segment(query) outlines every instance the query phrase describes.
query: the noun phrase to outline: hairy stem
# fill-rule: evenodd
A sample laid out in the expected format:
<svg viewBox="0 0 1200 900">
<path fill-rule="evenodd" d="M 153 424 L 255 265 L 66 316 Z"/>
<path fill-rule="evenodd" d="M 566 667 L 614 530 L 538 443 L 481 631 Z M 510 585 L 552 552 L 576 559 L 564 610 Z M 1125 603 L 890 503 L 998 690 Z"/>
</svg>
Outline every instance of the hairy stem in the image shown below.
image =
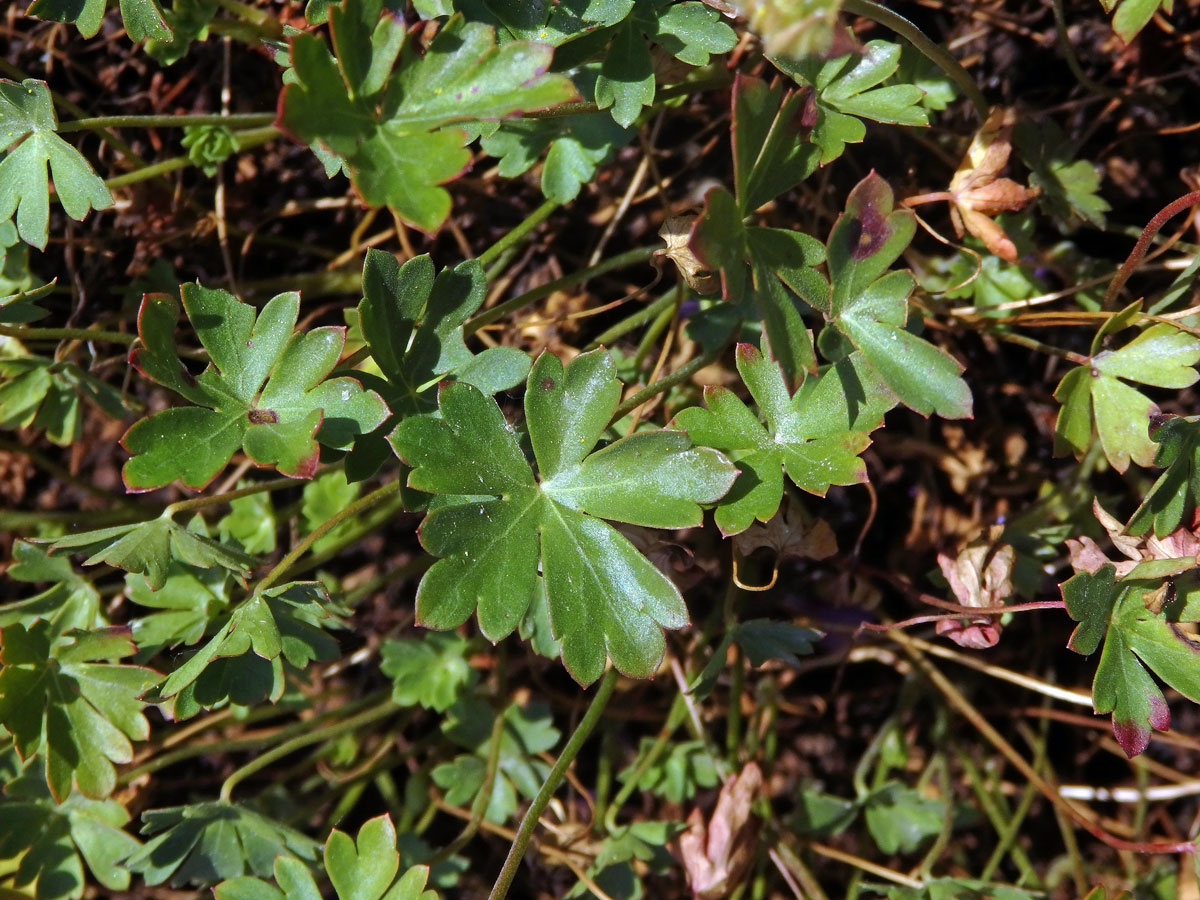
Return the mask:
<svg viewBox="0 0 1200 900">
<path fill-rule="evenodd" d="M 1111 309 L 1117 295 L 1145 255 L 1150 244 L 1161 228 L 1178 213 L 1188 209 L 1200 202 L 1200 191 L 1193 191 L 1173 201 L 1158 212 L 1145 227 L 1130 254 L 1122 264 L 1111 282 L 1102 300 L 1102 309 Z"/>
</svg>

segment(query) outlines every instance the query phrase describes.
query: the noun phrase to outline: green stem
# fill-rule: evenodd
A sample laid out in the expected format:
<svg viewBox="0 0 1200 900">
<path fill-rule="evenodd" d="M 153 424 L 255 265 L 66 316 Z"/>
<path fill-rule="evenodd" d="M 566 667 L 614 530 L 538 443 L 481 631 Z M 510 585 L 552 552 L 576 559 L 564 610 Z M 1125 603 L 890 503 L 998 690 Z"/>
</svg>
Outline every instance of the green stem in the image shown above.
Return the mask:
<svg viewBox="0 0 1200 900">
<path fill-rule="evenodd" d="M 648 246 L 631 250 L 605 260 L 597 264 L 554 280 L 510 299 L 480 313 L 465 324 L 463 333 L 468 335 L 514 311 L 549 296 L 558 291 L 572 288 L 602 274 L 639 263 L 652 257 L 657 248 Z"/>
<path fill-rule="evenodd" d="M 559 205 L 557 201 L 547 199 L 506 235 L 482 253 L 477 259 L 485 269 L 510 248 L 524 241 L 532 231 L 548 218 Z"/>
<path fill-rule="evenodd" d="M 551 771 L 524 816 L 504 864 L 487 900 L 503 900 L 513 882 L 539 819 L 578 753 L 601 716 L 614 690 L 617 679 L 617 671 L 611 667 L 603 677 L 587 711 L 571 736 Z"/>
<path fill-rule="evenodd" d="M 57 129 L 58 133 L 74 132 L 84 130 L 97 131 L 113 128 L 164 128 L 193 126 L 222 125 L 232 128 L 252 129 L 273 124 L 276 113 L 243 113 L 226 115 L 214 114 L 179 115 L 131 115 L 82 118 L 60 123 Z"/>
<path fill-rule="evenodd" d="M 276 583 L 313 544 L 340 524 L 366 510 L 400 490 L 400 481 L 392 481 L 350 504 L 325 521 L 304 538 L 286 555 L 275 566 L 255 587 L 249 597 L 260 595 L 267 589 Z"/>
<path fill-rule="evenodd" d="M 636 393 L 617 407 L 610 420 L 610 425 L 618 421 L 627 414 L 657 395 L 666 391 L 690 377 L 716 360 L 725 349 L 725 345 L 717 345 L 700 356 L 690 361 L 673 372 Z"/>
<path fill-rule="evenodd" d="M 189 157 L 184 156 L 167 159 L 123 175 L 105 180 L 105 185 L 111 190 L 148 180 L 175 171 L 195 165 Z M 268 125 L 264 127 L 235 133 L 237 151 L 243 151 L 268 143 L 282 134 L 276 127 Z"/>
<path fill-rule="evenodd" d="M 389 696 L 381 703 L 359 714 L 329 726 L 308 731 L 261 754 L 229 775 L 222 784 L 219 799 L 226 803 L 230 802 L 233 789 L 246 778 L 299 749 L 309 745 L 331 739 L 392 715 L 399 709 Z"/>
<path fill-rule="evenodd" d="M 174 502 L 168 505 L 164 510 L 163 516 L 172 517 L 179 513 L 225 503 L 256 494 L 280 489 L 295 485 L 298 479 L 288 477 L 282 477 L 251 485 L 221 494 Z M 326 467 L 317 474 L 327 471 L 331 467 Z"/>
<path fill-rule="evenodd" d="M 214 753 L 233 752 L 257 747 L 311 732 L 313 728 L 336 714 L 344 715 L 358 710 L 383 697 L 388 692 L 380 691 L 333 710 L 327 710 L 309 719 L 295 722 L 271 732 L 240 737 L 188 743 L 176 749 L 159 754 L 140 765 L 121 774 L 117 782 L 123 785 L 131 783 L 139 778 L 193 757 Z"/>
<path fill-rule="evenodd" d="M 432 866 L 448 859 L 460 851 L 474 836 L 481 825 L 490 802 L 499 766 L 503 732 L 506 720 L 502 714 L 496 714 L 489 740 L 489 749 L 485 764 L 484 779 L 472 804 L 468 821 L 456 839 L 442 849 L 427 862 Z"/>
<path fill-rule="evenodd" d="M 136 339 L 136 335 L 119 332 L 79 328 L 16 327 L 0 324 L 0 335 L 29 341 L 44 340 L 58 341 L 63 340 L 102 341 L 131 345 Z"/>
<path fill-rule="evenodd" d="M 940 68 L 956 83 L 971 102 L 980 120 L 985 121 L 989 114 L 989 105 L 974 79 L 948 51 L 931 40 L 911 21 L 871 0 L 843 0 L 843 8 L 846 12 L 868 18 L 888 28 L 906 39 L 919 51 Z"/>
<path fill-rule="evenodd" d="M 665 294 L 651 302 L 644 307 L 607 329 L 587 345 L 586 349 L 590 350 L 610 344 L 647 321 L 652 319 L 675 302 L 675 290 L 670 290 Z"/>
</svg>

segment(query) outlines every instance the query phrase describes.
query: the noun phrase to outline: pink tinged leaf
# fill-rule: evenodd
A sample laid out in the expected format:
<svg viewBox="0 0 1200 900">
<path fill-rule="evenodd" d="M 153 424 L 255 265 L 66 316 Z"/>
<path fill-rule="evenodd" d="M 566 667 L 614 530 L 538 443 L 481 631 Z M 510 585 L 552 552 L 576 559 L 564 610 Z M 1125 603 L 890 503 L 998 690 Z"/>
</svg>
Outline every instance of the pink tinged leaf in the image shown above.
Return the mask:
<svg viewBox="0 0 1200 900">
<path fill-rule="evenodd" d="M 1143 753 L 1149 744 L 1150 730 L 1134 721 L 1126 722 L 1119 722 L 1115 717 L 1112 724 L 1114 736 L 1126 756 L 1131 759 Z"/>
<path fill-rule="evenodd" d="M 996 620 L 985 617 L 976 617 L 939 621 L 936 626 L 936 633 L 941 636 L 945 636 L 963 648 L 980 650 L 991 648 L 997 644 L 1003 628 Z"/>
</svg>

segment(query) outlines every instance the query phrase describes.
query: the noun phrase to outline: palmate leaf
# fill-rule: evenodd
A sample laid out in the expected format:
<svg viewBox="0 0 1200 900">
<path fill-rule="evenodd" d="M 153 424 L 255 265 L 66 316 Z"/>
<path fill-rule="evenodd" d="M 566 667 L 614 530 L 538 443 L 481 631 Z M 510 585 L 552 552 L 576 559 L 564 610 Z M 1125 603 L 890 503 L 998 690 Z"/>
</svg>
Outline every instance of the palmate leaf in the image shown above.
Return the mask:
<svg viewBox="0 0 1200 900">
<path fill-rule="evenodd" d="M 972 414 L 972 394 L 960 375 L 963 366 L 943 351 L 907 330 L 908 298 L 914 283 L 908 272 L 887 270 L 909 244 L 916 228 L 912 212 L 894 208 L 892 189 L 873 171 L 850 192 L 845 209 L 832 227 L 827 246 L 831 285 L 827 304 L 821 307 L 831 325 L 860 352 L 866 365 L 877 373 L 902 404 L 925 416 L 933 412 L 945 418 L 969 418 Z"/>
<path fill-rule="evenodd" d="M 456 16 L 450 18 L 422 56 L 407 39 L 404 23 L 383 10 L 382 0 L 344 0 L 341 6 L 330 8 L 334 53 L 317 34 L 297 34 L 291 45 L 292 79 L 281 96 L 279 125 L 307 144 L 318 144 L 344 161 L 354 187 L 368 205 L 390 207 L 397 215 L 426 231 L 437 230 L 450 211 L 450 195 L 440 185 L 460 175 L 470 161 L 465 130 L 444 127 L 458 122 L 498 120 L 518 112 L 549 108 L 578 96 L 569 78 L 547 72 L 553 52 L 546 44 L 511 42 L 497 48 L 493 27 Z"/>
<path fill-rule="evenodd" d="M 0 429 L 43 429 L 47 439 L 59 446 L 68 446 L 78 440 L 82 433 L 82 400 L 86 399 L 113 418 L 122 418 L 125 414 L 125 408 L 119 391 L 72 363 L 36 356 L 23 356 L 9 359 L 0 359 Z"/>
<path fill-rule="evenodd" d="M 478 673 L 467 660 L 468 644 L 466 639 L 455 633 L 429 632 L 419 640 L 405 639 L 391 639 L 384 641 L 380 649 L 380 670 L 392 680 L 392 700 L 399 706 L 420 706 L 443 713 L 457 702 L 461 694 L 477 681 Z"/>
<path fill-rule="evenodd" d="M 1157 405 L 1125 381 L 1165 388 L 1182 389 L 1195 383 L 1200 376 L 1193 367 L 1200 359 L 1200 339 L 1167 323 L 1152 325 L 1119 350 L 1096 352 L 1100 340 L 1137 312 L 1139 305 L 1135 303 L 1110 321 L 1117 324 L 1099 331 L 1088 363 L 1068 371 L 1055 390 L 1055 397 L 1063 404 L 1056 423 L 1055 450 L 1060 453 L 1070 450 L 1081 458 L 1097 437 L 1110 464 L 1119 472 L 1125 472 L 1131 461 L 1146 468 L 1154 463 L 1157 447 L 1148 434 L 1149 419 L 1158 413 Z"/>
<path fill-rule="evenodd" d="M 472 17 L 494 22 L 503 40 L 535 41 L 557 46 L 582 38 L 599 30 L 620 24 L 635 8 L 635 0 L 563 0 L 557 3 L 533 2 L 526 0 L 475 0 L 466 5 L 460 0 L 458 6 L 469 6 Z"/>
<path fill-rule="evenodd" d="M 341 624 L 341 609 L 333 604 L 320 582 L 293 582 L 251 597 L 234 609 L 220 629 L 161 685 L 159 695 L 165 699 L 181 695 L 176 711 L 178 715 L 189 714 L 198 707 L 209 708 L 226 701 L 248 706 L 266 699 L 276 702 L 285 689 L 284 662 L 301 671 L 314 660 L 327 661 L 338 657 L 338 642 L 324 629 Z"/>
<path fill-rule="evenodd" d="M 722 21 L 718 12 L 700 2 L 673 3 L 668 0 L 658 0 L 654 3 L 642 3 L 616 28 L 610 45 L 605 50 L 594 92 L 596 103 L 602 109 L 610 109 L 613 119 L 624 128 L 635 121 L 643 108 L 653 104 L 656 93 L 655 68 L 649 42 L 661 45 L 681 61 L 699 66 L 708 64 L 710 53 L 725 53 L 735 46 L 737 37 L 733 29 Z"/>
<path fill-rule="evenodd" d="M 338 900 L 437 900 L 437 892 L 424 889 L 430 870 L 425 866 L 413 866 L 401 874 L 396 832 L 389 816 L 383 815 L 369 820 L 362 825 L 356 839 L 334 828 L 325 846 L 323 860 L 325 869 Z M 274 885 L 262 880 L 245 876 L 224 881 L 213 889 L 216 900 L 320 900 L 322 895 L 310 870 L 304 863 L 292 857 L 280 855 L 274 863 Z"/>
<path fill-rule="evenodd" d="M 224 802 L 205 802 L 148 811 L 142 814 L 142 834 L 152 837 L 125 861 L 130 870 L 142 874 L 149 886 L 167 883 L 172 887 L 212 885 L 223 880 L 244 876 L 249 872 L 262 877 L 270 875 L 278 857 L 308 861 L 316 860 L 317 843 L 293 829 L 242 806 Z"/>
<path fill-rule="evenodd" d="M 142 696 L 162 678 L 151 669 L 114 662 L 136 652 L 127 627 L 69 631 L 64 639 L 57 639 L 49 622 L 41 619 L 28 628 L 19 623 L 0 628 L 0 723 L 11 733 L 16 750 L 23 760 L 37 754 L 43 760 L 47 783 L 56 801 L 66 798 L 74 784 L 88 797 L 103 798 L 111 794 L 116 782 L 115 765 L 133 760 L 132 740 L 146 740 L 150 726 L 143 713 Z"/>
<path fill-rule="evenodd" d="M 1177 529 L 1187 516 L 1195 511 L 1200 493 L 1200 417 L 1165 416 L 1152 426 L 1150 437 L 1158 446 L 1155 453 L 1154 465 L 1165 469 L 1129 520 L 1126 531 L 1134 535 L 1143 535 L 1152 528 L 1156 537 L 1164 537 Z"/>
<path fill-rule="evenodd" d="M 247 576 L 257 561 L 252 557 L 208 537 L 203 528 L 203 520 L 196 516 L 189 528 L 180 525 L 164 515 L 148 521 L 115 526 L 55 539 L 45 539 L 34 542 L 49 544 L 51 556 L 73 553 L 90 554 L 83 564 L 92 565 L 103 562 L 129 572 L 144 575 L 152 591 L 164 587 L 173 560 L 201 568 L 221 568 L 241 577 Z"/>
<path fill-rule="evenodd" d="M 602 674 L 607 656 L 621 672 L 643 678 L 654 672 L 666 645 L 660 628 L 679 628 L 688 621 L 680 591 L 603 518 L 653 527 L 680 528 L 701 523 L 701 505 L 723 497 L 735 477 L 735 468 L 715 450 L 693 447 L 682 432 L 640 432 L 592 453 L 617 405 L 621 388 L 608 353 L 596 351 L 578 356 L 565 370 L 557 357 L 543 353 L 530 372 L 525 399 L 527 425 L 540 476 L 535 478 L 514 434 L 495 401 L 468 384 L 448 384 L 439 394 L 441 418 L 413 417 L 402 421 L 390 438 L 399 458 L 413 468 L 407 483 L 415 489 L 437 495 L 419 533 L 424 548 L 441 559 L 424 575 L 417 593 L 417 617 L 423 625 L 440 629 L 455 628 L 477 611 L 482 634 L 495 642 L 510 633 L 524 619 L 543 577 L 554 636 L 562 641 L 562 660 L 575 679 L 588 685 Z"/>
<path fill-rule="evenodd" d="M 102 181 L 79 152 L 55 133 L 58 126 L 48 86 L 45 82 L 28 79 L 20 83 L 0 79 L 0 153 L 7 151 L 0 161 L 0 225 L 14 216 L 21 240 L 43 250 L 48 240 L 50 186 L 47 171 L 49 167 L 60 204 L 71 219 L 82 220 L 90 209 L 103 209 L 112 205 L 112 197 Z"/>
<path fill-rule="evenodd" d="M 553 723 L 553 717 L 546 704 L 534 702 L 524 706 L 514 703 L 504 709 L 497 771 L 485 815 L 488 821 L 500 824 L 509 821 L 516 811 L 520 797 L 533 799 L 549 772 L 550 766 L 538 757 L 553 749 L 562 737 Z M 448 738 L 469 752 L 435 767 L 431 774 L 434 783 L 446 791 L 446 802 L 470 806 L 484 783 L 488 756 L 491 749 L 491 735 L 496 713 L 483 697 L 465 697 L 449 709 L 442 728 Z"/>
<path fill-rule="evenodd" d="M 341 327 L 319 327 L 295 334 L 300 299 L 297 293 L 279 294 L 258 311 L 226 292 L 188 283 L 181 288 L 183 307 L 209 356 L 210 366 L 194 379 L 183 366 L 173 335 L 181 305 L 167 294 L 146 295 L 139 312 L 139 341 L 130 352 L 130 361 L 145 375 L 197 405 L 164 410 L 134 424 L 121 440 L 132 455 L 123 468 L 124 481 L 131 491 L 151 490 L 179 479 L 187 488 L 202 489 L 220 472 L 239 448 L 259 465 L 276 467 L 282 474 L 311 478 L 319 461 L 318 443 L 336 449 L 347 449 L 359 434 L 369 433 L 384 421 L 389 411 L 381 398 L 349 377 L 327 378 L 340 357 L 346 335 Z"/>
<path fill-rule="evenodd" d="M 149 659 L 162 650 L 196 643 L 202 639 L 210 623 L 226 611 L 229 604 L 228 589 L 229 573 L 220 567 L 200 568 L 173 561 L 170 565 L 165 583 L 159 590 L 153 590 L 145 577 L 133 574 L 126 576 L 126 595 L 133 603 L 154 611 L 130 619 L 129 623 L 140 659 Z"/>
<path fill-rule="evenodd" d="M 74 23 L 84 37 L 91 38 L 98 33 L 109 0 L 34 0 L 27 12 L 52 21 Z M 148 39 L 170 40 L 172 33 L 158 0 L 119 0 L 119 8 L 126 31 L 133 41 L 138 42 Z"/>
<path fill-rule="evenodd" d="M 767 422 L 765 427 L 737 396 L 724 387 L 705 387 L 704 396 L 708 409 L 692 408 L 678 413 L 674 423 L 686 432 L 695 444 L 720 449 L 739 469 L 738 479 L 716 508 L 715 521 L 725 536 L 745 531 L 755 519 L 766 522 L 776 514 L 783 494 L 782 471 L 802 490 L 823 497 L 830 486 L 862 483 L 868 476 L 859 454 L 870 444 L 868 433 L 881 424 L 883 415 L 892 404 L 890 397 L 877 391 L 863 406 L 854 404 L 855 387 L 862 388 L 852 360 L 846 360 L 819 377 L 809 378 L 795 396 L 790 395 L 780 368 L 749 344 L 738 345 L 736 367 Z"/>
<path fill-rule="evenodd" d="M 140 847 L 140 841 L 122 829 L 130 817 L 126 809 L 114 800 L 92 800 L 74 791 L 61 805 L 54 802 L 42 777 L 27 772 L 9 783 L 0 804 L 0 860 L 17 860 L 12 882 L 18 889 L 35 886 L 33 896 L 40 900 L 80 900 L 84 895 L 86 883 L 85 864 L 95 882 L 112 892 L 128 890 L 131 872 L 120 861 Z"/>
<path fill-rule="evenodd" d="M 69 561 L 50 557 L 44 549 L 25 541 L 16 541 L 13 545 L 13 562 L 5 572 L 9 577 L 22 582 L 52 582 L 51 586 L 32 597 L 0 606 L 0 627 L 20 622 L 28 628 L 40 619 L 50 623 L 54 632 L 59 635 L 75 629 L 88 630 L 102 628 L 110 624 L 101 609 L 100 595 L 91 582 L 75 573 Z"/>
<path fill-rule="evenodd" d="M 495 347 L 473 355 L 464 342 L 462 323 L 482 305 L 486 291 L 486 277 L 478 260 L 470 260 L 436 274 L 428 254 L 415 257 L 400 265 L 392 254 L 372 249 L 367 252 L 362 278 L 363 298 L 358 307 L 361 329 L 383 378 L 365 374 L 360 377 L 383 397 L 393 414 L 382 425 L 359 439 L 346 462 L 347 478 L 357 482 L 371 476 L 390 454 L 385 438 L 404 416 L 435 411 L 437 382 L 452 379 L 472 384 L 489 394 L 515 386 L 528 375 L 530 357 L 515 348 Z"/>
<path fill-rule="evenodd" d="M 881 85 L 900 67 L 901 45 L 881 40 L 867 42 L 861 53 L 852 53 L 827 61 L 814 54 L 799 60 L 784 58 L 773 59 L 774 64 L 799 83 L 811 86 L 815 92 L 815 109 L 805 112 L 813 121 L 808 139 L 819 148 L 821 165 L 825 165 L 842 154 L 847 143 L 860 143 L 867 132 L 860 117 L 880 122 L 916 126 L 928 126 L 928 114 L 921 104 L 924 91 L 912 84 Z"/>
<path fill-rule="evenodd" d="M 1119 581 L 1115 577 L 1115 566 L 1107 564 L 1094 573 L 1079 572 L 1060 587 L 1069 615 L 1079 623 L 1067 645 L 1080 654 L 1090 655 L 1103 645 L 1093 684 L 1093 705 L 1097 714 L 1111 713 L 1114 736 L 1130 758 L 1146 750 L 1152 729 L 1164 731 L 1170 727 L 1170 710 L 1150 671 L 1193 702 L 1200 703 L 1200 644 L 1190 639 L 1179 624 L 1200 622 L 1200 591 L 1183 590 L 1157 610 L 1150 600 L 1163 585 L 1163 580 L 1195 565 L 1193 557 L 1151 561 L 1141 563 Z"/>
</svg>

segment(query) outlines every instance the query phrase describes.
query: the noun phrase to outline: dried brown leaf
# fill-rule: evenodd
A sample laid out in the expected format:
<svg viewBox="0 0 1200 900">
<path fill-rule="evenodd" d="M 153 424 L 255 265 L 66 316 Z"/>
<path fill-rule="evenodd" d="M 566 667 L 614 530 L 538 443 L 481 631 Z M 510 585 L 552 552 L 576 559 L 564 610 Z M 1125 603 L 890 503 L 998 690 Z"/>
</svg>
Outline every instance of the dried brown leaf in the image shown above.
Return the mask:
<svg viewBox="0 0 1200 900">
<path fill-rule="evenodd" d="M 694 809 L 688 818 L 689 828 L 679 839 L 678 852 L 695 900 L 719 900 L 729 894 L 740 883 L 753 858 L 759 822 L 752 814 L 753 801 L 762 785 L 762 773 L 756 763 L 749 761 L 738 775 L 730 777 L 722 787 L 715 810 L 707 824 L 699 808 Z"/>
</svg>

